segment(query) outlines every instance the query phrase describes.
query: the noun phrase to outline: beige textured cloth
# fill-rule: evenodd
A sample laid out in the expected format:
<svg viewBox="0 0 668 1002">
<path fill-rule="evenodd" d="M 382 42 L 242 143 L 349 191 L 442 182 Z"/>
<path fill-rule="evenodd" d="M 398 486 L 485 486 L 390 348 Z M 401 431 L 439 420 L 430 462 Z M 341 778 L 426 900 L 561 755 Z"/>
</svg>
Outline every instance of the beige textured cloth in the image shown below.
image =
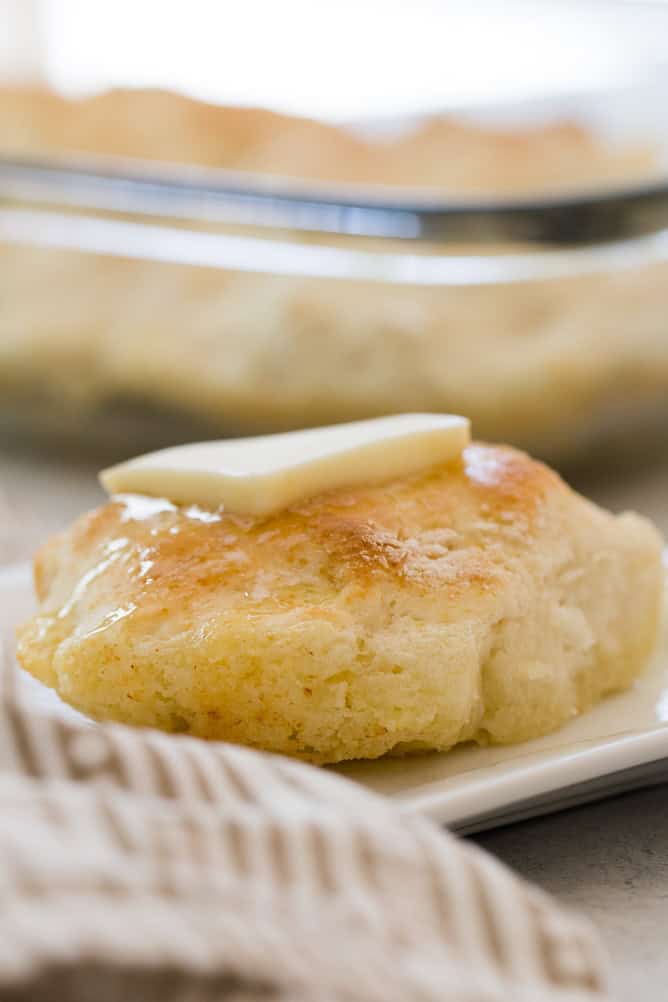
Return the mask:
<svg viewBox="0 0 668 1002">
<path fill-rule="evenodd" d="M 322 770 L 240 748 L 113 726 L 79 724 L 22 707 L 6 656 L 0 716 L 0 999 L 64 1000 L 247 1000 L 419 1002 L 591 1002 L 607 998 L 598 944 L 589 927 L 477 849 L 441 831 L 422 818 L 404 815 L 380 798 Z"/>
</svg>

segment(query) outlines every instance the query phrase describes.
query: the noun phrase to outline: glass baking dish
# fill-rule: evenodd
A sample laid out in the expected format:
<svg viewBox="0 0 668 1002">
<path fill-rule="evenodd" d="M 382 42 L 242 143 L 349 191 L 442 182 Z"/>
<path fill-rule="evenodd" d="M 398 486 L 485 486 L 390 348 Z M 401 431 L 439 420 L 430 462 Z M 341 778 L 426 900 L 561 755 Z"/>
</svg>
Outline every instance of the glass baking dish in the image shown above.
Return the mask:
<svg viewBox="0 0 668 1002">
<path fill-rule="evenodd" d="M 75 440 L 116 455 L 194 437 L 262 432 L 409 410 L 443 410 L 469 414 L 477 437 L 511 441 L 560 463 L 660 446 L 668 426 L 668 71 L 657 39 L 668 12 L 654 4 L 581 4 L 544 7 L 545 23 L 591 45 L 595 34 L 607 39 L 576 93 L 547 72 L 548 94 L 531 87 L 499 87 L 505 101 L 459 101 L 446 94 L 439 104 L 451 117 L 423 113 L 436 105 L 426 86 L 389 115 L 379 96 L 350 125 L 282 116 L 249 110 L 216 108 L 189 98 L 146 90 L 67 102 L 14 88 L 0 93 L 0 416 L 5 433 Z M 423 3 L 408 24 L 454 26 L 474 45 L 471 17 L 461 5 Z M 525 24 L 526 4 L 484 5 L 486 17 L 514 17 L 515 29 Z M 131 79 L 107 74 L 103 84 L 136 82 Z M 70 4 L 54 4 L 66 24 Z"/>
</svg>

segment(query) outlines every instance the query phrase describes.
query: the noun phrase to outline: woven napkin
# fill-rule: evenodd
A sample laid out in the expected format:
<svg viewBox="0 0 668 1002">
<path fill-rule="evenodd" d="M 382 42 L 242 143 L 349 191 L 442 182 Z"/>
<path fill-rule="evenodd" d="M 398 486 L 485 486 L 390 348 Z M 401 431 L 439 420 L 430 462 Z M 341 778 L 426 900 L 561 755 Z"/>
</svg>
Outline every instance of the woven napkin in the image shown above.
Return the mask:
<svg viewBox="0 0 668 1002">
<path fill-rule="evenodd" d="M 111 725 L 91 726 L 26 706 L 19 693 L 13 661 L 5 654 L 0 709 L 0 996 L 2 1000 L 114 1002 L 122 1000 L 276 1002 L 589 1002 L 607 999 L 600 948 L 590 927 L 478 849 L 454 838 L 424 819 L 402 813 L 385 800 L 327 771 L 237 747 Z"/>
</svg>

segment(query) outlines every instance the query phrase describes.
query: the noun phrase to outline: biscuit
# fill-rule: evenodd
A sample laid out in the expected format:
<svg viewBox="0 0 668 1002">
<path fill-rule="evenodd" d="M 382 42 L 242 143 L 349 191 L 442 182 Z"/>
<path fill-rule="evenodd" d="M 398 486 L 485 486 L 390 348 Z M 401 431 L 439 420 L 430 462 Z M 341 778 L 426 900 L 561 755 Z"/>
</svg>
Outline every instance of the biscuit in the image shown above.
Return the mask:
<svg viewBox="0 0 668 1002">
<path fill-rule="evenodd" d="M 568 121 L 524 128 L 491 128 L 442 116 L 427 117 L 390 137 L 367 135 L 324 122 L 258 108 L 214 105 L 160 89 L 115 89 L 75 100 L 41 88 L 0 87 L 0 151 L 5 155 L 65 154 L 96 155 L 217 167 L 337 184 L 379 184 L 413 188 L 429 188 L 444 193 L 527 194 L 650 178 L 658 173 L 657 157 L 650 144 L 607 144 L 585 129 Z"/>
<path fill-rule="evenodd" d="M 248 273 L 8 243 L 0 246 L 0 402 L 51 429 L 68 418 L 79 436 L 83 427 L 99 430 L 106 412 L 118 441 L 114 415 L 132 410 L 150 418 L 170 412 L 176 419 L 167 439 L 197 430 L 191 437 L 272 431 L 372 417 L 399 411 L 442 411 L 468 414 L 480 436 L 506 440 L 557 461 L 619 441 L 626 426 L 665 424 L 668 377 L 668 267 L 662 262 L 559 279 L 434 287 Z M 486 197 L 524 195 L 641 181 L 656 174 L 659 160 L 648 146 L 608 145 L 586 130 L 568 122 L 505 132 L 436 116 L 394 137 L 366 137 L 335 126 L 259 109 L 218 107 L 166 92 L 118 90 L 72 101 L 43 90 L 0 89 L 0 148 L 5 154 L 27 156 L 70 152 L 173 161 L 341 184 L 380 184 Z M 164 422 L 153 421 L 150 444 L 172 444 L 160 436 Z M 313 237 L 293 235 L 303 247 Z"/>
<path fill-rule="evenodd" d="M 334 491 L 264 518 L 243 517 L 136 496 L 113 499 L 46 544 L 35 560 L 39 612 L 19 629 L 19 658 L 25 668 L 75 707 L 93 717 L 246 744 L 323 763 L 424 749 L 446 750 L 461 741 L 517 742 L 550 732 L 609 693 L 628 687 L 644 666 L 656 640 L 662 590 L 661 539 L 650 523 L 635 514 L 611 515 L 577 495 L 549 468 L 508 447 L 473 444 L 453 463 L 379 487 Z"/>
<path fill-rule="evenodd" d="M 649 408 L 648 423 L 665 429 L 668 397 L 668 266 L 659 265 L 612 274 L 494 286 L 429 289 L 233 273 L 8 245 L 0 248 L 0 404 L 34 394 L 47 407 L 72 414 L 75 427 L 94 423 L 107 405 L 131 403 L 175 415 L 171 430 L 145 445 L 172 445 L 185 417 L 190 439 L 259 433 L 363 419 L 403 411 L 466 413 L 481 437 L 502 439 L 559 462 L 585 453 L 595 457 L 629 429 L 634 436 Z M 202 421 L 193 435 L 187 420 Z M 35 288 L 48 289 L 48 295 L 35 295 Z"/>
</svg>

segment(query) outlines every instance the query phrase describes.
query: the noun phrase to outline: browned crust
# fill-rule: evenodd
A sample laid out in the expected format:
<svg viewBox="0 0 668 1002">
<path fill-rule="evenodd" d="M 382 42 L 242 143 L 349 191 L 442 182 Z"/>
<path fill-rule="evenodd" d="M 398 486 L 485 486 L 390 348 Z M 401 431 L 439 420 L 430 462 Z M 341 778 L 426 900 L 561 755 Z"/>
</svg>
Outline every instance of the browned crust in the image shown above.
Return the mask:
<svg viewBox="0 0 668 1002">
<path fill-rule="evenodd" d="M 530 129 L 492 130 L 438 116 L 427 119 L 410 132 L 384 140 L 370 140 L 336 126 L 261 109 L 216 106 L 162 90 L 114 90 L 76 101 L 39 89 L 8 88 L 0 91 L 0 150 L 13 153 L 74 152 L 187 163 L 300 177 L 323 182 L 427 187 L 462 192 L 528 192 L 646 176 L 656 171 L 655 154 L 647 146 L 608 148 L 584 129 L 568 121 Z"/>
<path fill-rule="evenodd" d="M 315 598 L 353 583 L 366 590 L 381 578 L 421 593 L 436 592 L 456 597 L 467 591 L 492 588 L 499 575 L 498 559 L 493 559 L 481 544 L 480 520 L 505 532 L 511 525 L 530 536 L 535 516 L 548 493 L 569 491 L 556 474 L 521 452 L 506 447 L 475 444 L 466 449 L 462 460 L 420 476 L 396 481 L 386 486 L 333 492 L 263 519 L 222 515 L 219 521 L 204 522 L 176 508 L 140 521 L 129 519 L 123 501 L 113 501 L 80 518 L 67 537 L 68 558 L 83 566 L 101 557 L 100 549 L 118 537 L 129 539 L 127 562 L 118 583 L 125 594 L 153 610 L 181 604 L 222 588 L 248 598 L 260 571 L 270 571 L 274 587 L 253 606 L 289 604 L 295 579 L 303 584 L 301 567 L 307 563 Z M 60 562 L 59 551 L 64 539 L 58 536 L 39 551 L 35 564 L 38 595 L 43 599 Z M 150 561 L 150 575 L 142 576 L 138 570 L 141 561 Z"/>
</svg>

